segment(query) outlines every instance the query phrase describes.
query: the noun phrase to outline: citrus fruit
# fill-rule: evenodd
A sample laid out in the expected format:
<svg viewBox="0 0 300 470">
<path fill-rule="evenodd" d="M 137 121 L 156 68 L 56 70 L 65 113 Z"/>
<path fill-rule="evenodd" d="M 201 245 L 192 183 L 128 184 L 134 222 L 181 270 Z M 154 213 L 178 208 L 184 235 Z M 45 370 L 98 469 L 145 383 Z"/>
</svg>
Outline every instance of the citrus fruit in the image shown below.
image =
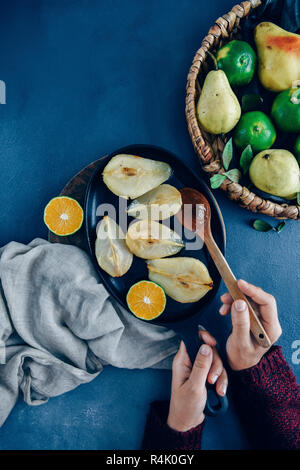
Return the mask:
<svg viewBox="0 0 300 470">
<path fill-rule="evenodd" d="M 133 285 L 129 290 L 127 296 L 127 304 L 131 312 L 137 317 L 144 320 L 151 320 L 160 316 L 163 312 L 165 308 L 166 302 L 166 296 L 163 289 L 157 284 L 153 282 L 144 280 Z"/>
<path fill-rule="evenodd" d="M 278 129 L 284 132 L 293 133 L 293 132 L 297 133 L 300 132 L 300 87 L 288 89 L 282 92 L 277 95 L 273 103 L 271 111 L 271 116 L 275 123 Z"/>
<path fill-rule="evenodd" d="M 83 221 L 83 210 L 79 203 L 76 200 L 66 196 L 60 196 L 54 198 L 49 202 L 45 208 L 44 213 L 44 221 L 49 230 L 55 234 L 61 236 L 65 236 L 70 235 L 78 231 L 82 225 Z"/>
<path fill-rule="evenodd" d="M 260 111 L 251 111 L 244 114 L 241 118 L 234 131 L 234 135 L 233 136 L 236 146 L 243 149 L 250 144 L 254 152 L 258 152 L 270 148 L 273 144 L 276 138 L 276 131 L 269 117 L 264 113 Z"/>
<path fill-rule="evenodd" d="M 296 139 L 294 146 L 294 154 L 299 164 L 300 164 L 300 134 Z"/>
<path fill-rule="evenodd" d="M 247 42 L 238 40 L 232 40 L 217 51 L 216 57 L 218 68 L 223 70 L 225 73 L 231 86 L 241 86 L 249 84 L 253 77 L 256 66 L 256 55 L 253 49 Z"/>
</svg>

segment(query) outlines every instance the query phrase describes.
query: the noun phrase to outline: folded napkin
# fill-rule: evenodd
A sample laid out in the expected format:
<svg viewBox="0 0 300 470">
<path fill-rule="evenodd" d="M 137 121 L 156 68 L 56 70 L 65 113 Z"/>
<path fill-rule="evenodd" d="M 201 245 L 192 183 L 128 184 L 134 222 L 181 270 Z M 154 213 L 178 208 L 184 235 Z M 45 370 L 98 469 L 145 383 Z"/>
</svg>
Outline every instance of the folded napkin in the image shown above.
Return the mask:
<svg viewBox="0 0 300 470">
<path fill-rule="evenodd" d="M 83 383 L 89 382 L 99 374 L 105 364 L 123 368 L 144 368 L 148 367 L 167 368 L 171 366 L 172 356 L 178 348 L 178 339 L 174 331 L 138 320 L 114 301 L 100 282 L 92 263 L 85 252 L 76 247 L 59 244 L 53 244 L 41 239 L 35 239 L 28 245 L 12 242 L 0 249 L 0 427 L 4 422 L 17 400 L 20 388 L 23 392 L 25 402 L 31 405 L 38 405 L 46 402 L 49 398 L 66 392 Z"/>
</svg>

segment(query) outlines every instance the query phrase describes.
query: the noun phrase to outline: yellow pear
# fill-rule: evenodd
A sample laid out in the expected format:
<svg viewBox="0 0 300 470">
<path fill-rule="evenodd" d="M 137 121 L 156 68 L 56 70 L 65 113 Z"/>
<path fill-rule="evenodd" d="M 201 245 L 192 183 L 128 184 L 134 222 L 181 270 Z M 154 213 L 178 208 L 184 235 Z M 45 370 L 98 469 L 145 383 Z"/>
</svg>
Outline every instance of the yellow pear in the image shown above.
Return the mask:
<svg viewBox="0 0 300 470">
<path fill-rule="evenodd" d="M 255 29 L 254 36 L 258 54 L 258 70 L 259 78 L 262 84 L 266 89 L 277 92 L 285 90 L 292 87 L 293 83 L 300 80 L 300 35 L 289 32 L 270 22 L 262 22 L 257 25 Z"/>
<path fill-rule="evenodd" d="M 284 149 L 268 149 L 257 154 L 252 161 L 249 170 L 249 175 L 252 182 L 258 189 L 270 194 L 288 199 L 294 199 L 300 190 L 300 171 L 298 163 L 296 159 L 292 153 Z"/>
<path fill-rule="evenodd" d="M 197 105 L 197 116 L 201 127 L 206 131 L 213 134 L 227 133 L 233 129 L 239 120 L 241 115 L 241 110 L 239 102 L 236 96 L 232 90 L 226 75 L 223 70 L 213 70 L 208 73 L 205 79 L 203 87 Z"/>
</svg>

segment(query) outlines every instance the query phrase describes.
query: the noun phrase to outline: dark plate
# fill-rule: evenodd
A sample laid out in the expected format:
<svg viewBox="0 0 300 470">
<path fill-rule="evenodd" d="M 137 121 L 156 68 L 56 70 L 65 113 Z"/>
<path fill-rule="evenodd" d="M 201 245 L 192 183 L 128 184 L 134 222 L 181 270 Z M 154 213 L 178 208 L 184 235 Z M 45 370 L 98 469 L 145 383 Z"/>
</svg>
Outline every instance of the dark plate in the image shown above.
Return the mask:
<svg viewBox="0 0 300 470">
<path fill-rule="evenodd" d="M 116 222 L 119 223 L 119 198 L 110 191 L 103 182 L 102 177 L 103 169 L 112 157 L 120 153 L 138 155 L 143 157 L 166 162 L 172 167 L 173 173 L 168 183 L 179 189 L 185 187 L 192 187 L 203 193 L 211 205 L 212 219 L 212 232 L 217 243 L 224 254 L 226 239 L 224 222 L 218 205 L 210 190 L 201 178 L 192 171 L 172 153 L 159 147 L 144 145 L 133 145 L 118 150 L 103 159 L 92 175 L 87 190 L 85 202 L 85 219 L 86 235 L 91 256 L 97 270 L 107 290 L 127 310 L 126 297 L 129 287 L 141 280 L 148 279 L 148 272 L 145 260 L 135 257 L 131 267 L 126 274 L 118 278 L 113 278 L 100 268 L 97 262 L 94 251 L 97 225 L 102 218 L 96 214 L 98 206 L 104 203 L 113 205 L 116 209 Z M 197 313 L 214 298 L 218 290 L 221 280 L 220 276 L 205 246 L 201 249 L 189 250 L 183 248 L 177 256 L 195 257 L 205 263 L 214 282 L 214 288 L 198 302 L 183 304 L 175 301 L 168 297 L 166 307 L 164 312 L 155 323 L 162 324 L 183 320 Z M 172 217 L 170 227 L 174 228 L 174 217 Z M 128 224 L 135 219 L 128 217 Z M 128 227 L 121 227 L 125 233 Z"/>
</svg>

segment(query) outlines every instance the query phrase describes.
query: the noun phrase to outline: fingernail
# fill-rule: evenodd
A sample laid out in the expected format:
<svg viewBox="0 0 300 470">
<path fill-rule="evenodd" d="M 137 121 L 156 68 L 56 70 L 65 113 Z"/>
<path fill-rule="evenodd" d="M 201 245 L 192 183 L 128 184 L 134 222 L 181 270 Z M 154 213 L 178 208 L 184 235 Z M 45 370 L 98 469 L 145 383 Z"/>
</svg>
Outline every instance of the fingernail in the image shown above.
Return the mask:
<svg viewBox="0 0 300 470">
<path fill-rule="evenodd" d="M 246 288 L 248 285 L 248 284 L 245 280 L 241 279 L 240 278 L 240 282 L 242 282 L 245 286 Z"/>
<path fill-rule="evenodd" d="M 182 351 L 184 346 L 184 343 L 181 339 L 180 343 L 179 350 Z"/>
<path fill-rule="evenodd" d="M 224 305 L 223 304 L 219 310 L 220 314 L 224 314 L 226 311 L 226 306 Z"/>
<path fill-rule="evenodd" d="M 213 375 L 211 379 L 211 383 L 213 384 L 217 381 L 218 377 L 218 375 Z"/>
<path fill-rule="evenodd" d="M 207 331 L 202 325 L 198 325 L 198 330 L 205 331 Z"/>
<path fill-rule="evenodd" d="M 209 334 L 205 331 L 204 331 L 200 333 L 201 337 L 201 338 L 205 343 L 209 343 L 211 339 Z"/>
<path fill-rule="evenodd" d="M 224 396 L 226 394 L 227 388 L 227 384 L 223 384 L 221 387 L 221 392 Z"/>
<path fill-rule="evenodd" d="M 246 304 L 244 300 L 237 300 L 234 302 L 235 308 L 236 310 L 240 312 L 244 311 L 246 308 Z"/>
<path fill-rule="evenodd" d="M 200 347 L 200 353 L 205 356 L 208 356 L 210 354 L 210 350 L 209 346 L 208 346 L 204 344 Z"/>
</svg>

